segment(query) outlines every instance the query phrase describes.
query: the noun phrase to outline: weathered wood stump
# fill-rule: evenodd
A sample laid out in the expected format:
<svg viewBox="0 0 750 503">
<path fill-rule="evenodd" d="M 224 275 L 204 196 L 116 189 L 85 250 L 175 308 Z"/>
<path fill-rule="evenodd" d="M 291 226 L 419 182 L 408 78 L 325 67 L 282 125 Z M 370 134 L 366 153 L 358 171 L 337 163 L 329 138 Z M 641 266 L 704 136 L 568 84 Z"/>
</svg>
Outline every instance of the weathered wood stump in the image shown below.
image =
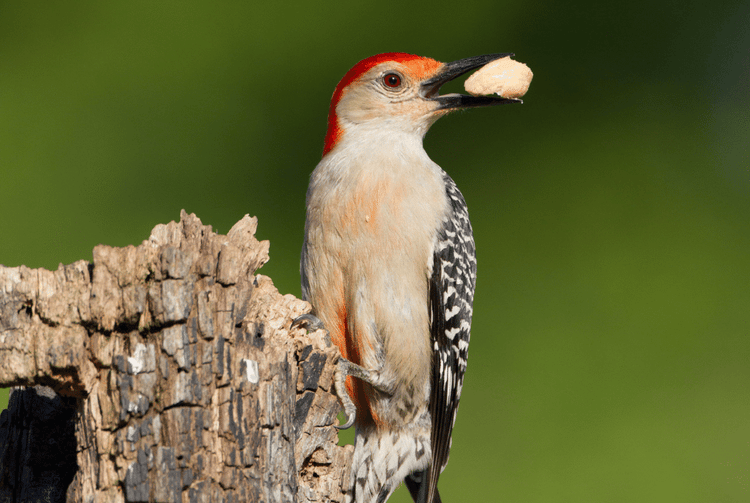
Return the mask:
<svg viewBox="0 0 750 503">
<path fill-rule="evenodd" d="M 0 267 L 0 386 L 14 386 L 9 407 L 0 418 L 0 502 L 40 501 L 191 502 L 231 501 L 265 502 L 342 501 L 351 448 L 338 446 L 334 424 L 340 407 L 332 391 L 332 377 L 337 351 L 323 333 L 290 328 L 292 319 L 309 311 L 310 305 L 290 295 L 280 295 L 269 278 L 255 273 L 268 259 L 269 243 L 255 240 L 256 219 L 245 216 L 225 236 L 214 233 L 195 216 L 182 212 L 180 222 L 157 226 L 139 247 L 95 247 L 92 263 L 81 261 L 52 270 Z"/>
</svg>

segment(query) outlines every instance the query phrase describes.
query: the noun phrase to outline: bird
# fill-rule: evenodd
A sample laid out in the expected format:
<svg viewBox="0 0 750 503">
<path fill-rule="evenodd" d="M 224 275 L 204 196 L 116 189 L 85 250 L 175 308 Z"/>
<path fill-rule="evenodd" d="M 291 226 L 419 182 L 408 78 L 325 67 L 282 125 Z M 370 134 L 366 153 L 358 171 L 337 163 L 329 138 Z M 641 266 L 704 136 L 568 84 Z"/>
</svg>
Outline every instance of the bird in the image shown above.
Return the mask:
<svg viewBox="0 0 750 503">
<path fill-rule="evenodd" d="M 437 481 L 448 461 L 452 433 L 466 369 L 476 280 L 475 242 L 465 199 L 450 176 L 425 153 L 422 140 L 433 122 L 448 113 L 461 109 L 522 102 L 497 96 L 439 95 L 442 84 L 511 53 L 491 54 L 444 63 L 431 58 L 393 51 L 363 59 L 347 72 L 335 88 L 330 105 L 322 159 L 311 173 L 306 199 L 306 219 L 300 267 L 303 298 L 313 306 L 306 319 L 325 327 L 341 354 L 337 365 L 336 389 L 348 419 L 344 427 L 355 424 L 355 438 L 346 501 L 357 503 L 385 502 L 403 481 L 416 503 L 440 503 Z"/>
</svg>

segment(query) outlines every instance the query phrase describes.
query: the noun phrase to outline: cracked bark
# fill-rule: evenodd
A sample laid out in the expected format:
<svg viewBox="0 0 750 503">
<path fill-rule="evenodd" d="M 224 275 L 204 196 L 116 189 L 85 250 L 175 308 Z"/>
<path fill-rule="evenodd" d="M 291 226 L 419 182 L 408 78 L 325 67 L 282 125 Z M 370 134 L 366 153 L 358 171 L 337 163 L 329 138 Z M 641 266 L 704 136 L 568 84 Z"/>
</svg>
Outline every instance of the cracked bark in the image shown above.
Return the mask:
<svg viewBox="0 0 750 503">
<path fill-rule="evenodd" d="M 269 278 L 255 273 L 268 259 L 269 243 L 255 240 L 256 219 L 245 216 L 225 236 L 214 233 L 195 216 L 182 212 L 180 222 L 157 226 L 139 247 L 95 247 L 92 263 L 81 261 L 52 270 L 0 267 L 0 386 L 13 386 L 9 408 L 0 415 L 0 502 L 52 501 L 177 502 L 244 501 L 285 502 L 342 501 L 352 446 L 338 446 L 334 425 L 340 406 L 332 393 L 333 365 L 338 353 L 322 331 L 307 334 L 303 329 L 290 329 L 291 319 L 309 311 L 310 305 L 290 295 L 280 296 Z"/>
</svg>

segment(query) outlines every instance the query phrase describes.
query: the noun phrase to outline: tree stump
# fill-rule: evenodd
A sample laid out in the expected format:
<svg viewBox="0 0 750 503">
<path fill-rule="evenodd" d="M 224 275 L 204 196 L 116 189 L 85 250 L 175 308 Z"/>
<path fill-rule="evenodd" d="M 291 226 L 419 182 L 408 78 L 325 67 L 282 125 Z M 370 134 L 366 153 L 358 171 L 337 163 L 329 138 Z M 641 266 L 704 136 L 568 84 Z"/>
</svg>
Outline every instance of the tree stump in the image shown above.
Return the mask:
<svg viewBox="0 0 750 503">
<path fill-rule="evenodd" d="M 225 236 L 214 233 L 195 216 L 182 212 L 180 222 L 156 226 L 147 240 L 137 247 L 114 248 L 101 245 L 93 249 L 93 263 L 81 261 L 52 270 L 0 267 L 0 386 L 13 386 L 9 408 L 0 415 L 0 502 L 42 501 L 123 502 L 272 502 L 343 501 L 352 446 L 338 446 L 334 424 L 340 407 L 331 387 L 337 352 L 324 332 L 290 328 L 292 319 L 311 310 L 309 304 L 290 295 L 280 295 L 269 278 L 255 273 L 268 259 L 269 242 L 255 240 L 256 219 L 245 216 Z"/>
</svg>

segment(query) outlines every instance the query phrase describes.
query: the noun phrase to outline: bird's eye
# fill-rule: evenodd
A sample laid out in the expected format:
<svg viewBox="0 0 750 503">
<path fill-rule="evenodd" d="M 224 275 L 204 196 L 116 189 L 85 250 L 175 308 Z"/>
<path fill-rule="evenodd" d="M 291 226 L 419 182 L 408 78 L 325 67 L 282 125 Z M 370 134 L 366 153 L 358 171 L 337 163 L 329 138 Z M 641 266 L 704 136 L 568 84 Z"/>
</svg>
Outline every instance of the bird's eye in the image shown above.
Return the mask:
<svg viewBox="0 0 750 503">
<path fill-rule="evenodd" d="M 395 88 L 401 85 L 401 78 L 399 75 L 392 73 L 383 76 L 383 81 L 386 86 L 391 88 Z"/>
</svg>

